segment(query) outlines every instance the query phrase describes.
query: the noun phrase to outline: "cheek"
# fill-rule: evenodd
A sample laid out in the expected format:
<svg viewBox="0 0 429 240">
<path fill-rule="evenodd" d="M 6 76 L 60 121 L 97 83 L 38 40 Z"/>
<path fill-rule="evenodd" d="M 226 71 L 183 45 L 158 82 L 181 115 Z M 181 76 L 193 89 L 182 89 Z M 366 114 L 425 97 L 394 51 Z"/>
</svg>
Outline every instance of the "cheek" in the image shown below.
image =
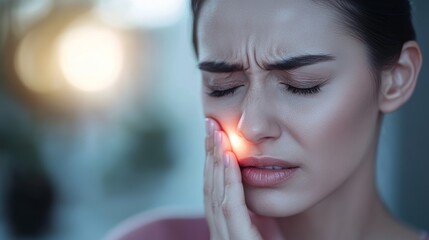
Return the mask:
<svg viewBox="0 0 429 240">
<path fill-rule="evenodd" d="M 353 92 L 349 95 L 345 96 L 339 101 L 332 104 L 331 107 L 324 105 L 325 111 L 320 113 L 314 118 L 319 120 L 319 128 L 314 130 L 313 138 L 309 140 L 310 146 L 314 146 L 314 149 L 323 156 L 327 155 L 334 161 L 338 162 L 337 164 L 345 163 L 349 160 L 353 159 L 364 153 L 367 146 L 374 134 L 376 124 L 377 114 L 375 106 L 376 102 L 368 95 Z"/>
<path fill-rule="evenodd" d="M 238 121 L 239 116 L 236 115 L 239 113 L 239 107 L 236 100 L 233 98 L 220 98 L 220 99 L 207 96 L 203 96 L 203 103 L 204 113 L 205 117 L 211 118 L 217 121 L 223 130 L 233 129 Z"/>
<path fill-rule="evenodd" d="M 377 124 L 378 114 L 377 101 L 374 96 L 372 78 L 369 76 L 362 78 L 356 78 L 345 80 L 341 79 L 337 79 L 338 82 L 344 82 L 344 84 L 338 84 L 324 95 L 324 99 L 319 99 L 318 103 L 311 107 L 312 116 L 306 116 L 307 121 L 302 121 L 301 124 L 305 123 L 305 126 L 300 126 L 303 132 L 297 133 L 305 156 L 311 161 L 310 171 L 318 172 L 315 176 L 322 176 L 321 173 L 326 173 L 337 178 L 344 177 L 359 165 L 371 149 L 376 139 Z M 338 171 L 333 175 L 332 171 Z M 325 168 L 327 171 L 320 171 Z"/>
<path fill-rule="evenodd" d="M 213 119 L 217 121 L 223 131 L 225 131 L 229 139 L 233 152 L 238 156 L 244 156 L 249 153 L 250 148 L 248 143 L 241 137 L 237 131 L 237 125 L 239 121 L 241 116 L 240 103 L 241 101 L 239 97 L 235 97 L 220 99 L 213 98 L 206 96 L 203 101 L 204 111 L 205 116 Z"/>
</svg>

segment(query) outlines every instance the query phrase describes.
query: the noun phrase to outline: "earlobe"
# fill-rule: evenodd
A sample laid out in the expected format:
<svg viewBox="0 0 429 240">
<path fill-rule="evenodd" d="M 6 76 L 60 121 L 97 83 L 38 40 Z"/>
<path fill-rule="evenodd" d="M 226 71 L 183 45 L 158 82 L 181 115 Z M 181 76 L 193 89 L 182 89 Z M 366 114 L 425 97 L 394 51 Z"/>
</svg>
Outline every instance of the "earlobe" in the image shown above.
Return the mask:
<svg viewBox="0 0 429 240">
<path fill-rule="evenodd" d="M 411 97 L 415 87 L 422 62 L 421 51 L 416 41 L 409 41 L 404 44 L 399 58 L 393 66 L 387 70 L 383 71 L 381 78 L 381 86 L 379 100 L 380 111 L 387 113 L 397 110 L 401 106 Z"/>
</svg>

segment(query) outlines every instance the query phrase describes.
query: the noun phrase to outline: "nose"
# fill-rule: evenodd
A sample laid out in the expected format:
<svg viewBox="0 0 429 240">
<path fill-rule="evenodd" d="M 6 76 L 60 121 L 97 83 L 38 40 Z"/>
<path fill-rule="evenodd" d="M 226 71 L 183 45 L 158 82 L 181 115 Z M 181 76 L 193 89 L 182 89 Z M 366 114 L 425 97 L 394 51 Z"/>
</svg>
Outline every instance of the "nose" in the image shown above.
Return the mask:
<svg viewBox="0 0 429 240">
<path fill-rule="evenodd" d="M 250 143 L 254 145 L 260 144 L 265 141 L 272 140 L 279 138 L 281 134 L 281 128 L 276 120 L 275 113 L 275 108 L 268 102 L 263 99 L 259 98 L 254 100 L 248 97 L 243 104 L 241 115 L 239 120 L 237 128 L 239 135 L 245 139 Z"/>
</svg>

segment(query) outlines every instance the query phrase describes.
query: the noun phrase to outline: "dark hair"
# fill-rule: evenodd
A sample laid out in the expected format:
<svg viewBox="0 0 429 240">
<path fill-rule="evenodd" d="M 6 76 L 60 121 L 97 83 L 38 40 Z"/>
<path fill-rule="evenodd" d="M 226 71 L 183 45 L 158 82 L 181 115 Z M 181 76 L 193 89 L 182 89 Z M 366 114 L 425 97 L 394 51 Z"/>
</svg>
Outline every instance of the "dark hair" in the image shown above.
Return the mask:
<svg viewBox="0 0 429 240">
<path fill-rule="evenodd" d="M 372 68 L 377 71 L 397 61 L 402 49 L 404 43 L 411 40 L 416 40 L 415 32 L 412 23 L 410 2 L 407 0 L 312 0 L 318 3 L 327 5 L 334 8 L 342 17 L 340 21 L 352 35 L 366 44 Z M 195 52 L 198 56 L 198 45 L 197 32 L 199 16 L 205 0 L 192 0 L 191 4 L 194 18 L 193 23 L 193 44 Z"/>
</svg>

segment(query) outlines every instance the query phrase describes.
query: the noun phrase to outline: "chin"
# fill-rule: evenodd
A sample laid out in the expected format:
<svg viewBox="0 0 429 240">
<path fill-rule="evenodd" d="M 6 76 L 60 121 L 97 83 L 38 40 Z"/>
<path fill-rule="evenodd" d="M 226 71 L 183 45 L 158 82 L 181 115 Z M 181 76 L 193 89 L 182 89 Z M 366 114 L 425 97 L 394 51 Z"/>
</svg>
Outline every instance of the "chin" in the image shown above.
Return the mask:
<svg viewBox="0 0 429 240">
<path fill-rule="evenodd" d="M 257 189 L 253 188 L 245 188 L 245 196 L 246 204 L 249 210 L 258 215 L 268 217 L 287 217 L 295 215 L 303 212 L 311 207 L 311 202 L 310 204 L 309 199 L 304 196 L 299 196 L 299 194 L 288 193 L 282 192 L 278 189 L 260 188 Z"/>
</svg>

